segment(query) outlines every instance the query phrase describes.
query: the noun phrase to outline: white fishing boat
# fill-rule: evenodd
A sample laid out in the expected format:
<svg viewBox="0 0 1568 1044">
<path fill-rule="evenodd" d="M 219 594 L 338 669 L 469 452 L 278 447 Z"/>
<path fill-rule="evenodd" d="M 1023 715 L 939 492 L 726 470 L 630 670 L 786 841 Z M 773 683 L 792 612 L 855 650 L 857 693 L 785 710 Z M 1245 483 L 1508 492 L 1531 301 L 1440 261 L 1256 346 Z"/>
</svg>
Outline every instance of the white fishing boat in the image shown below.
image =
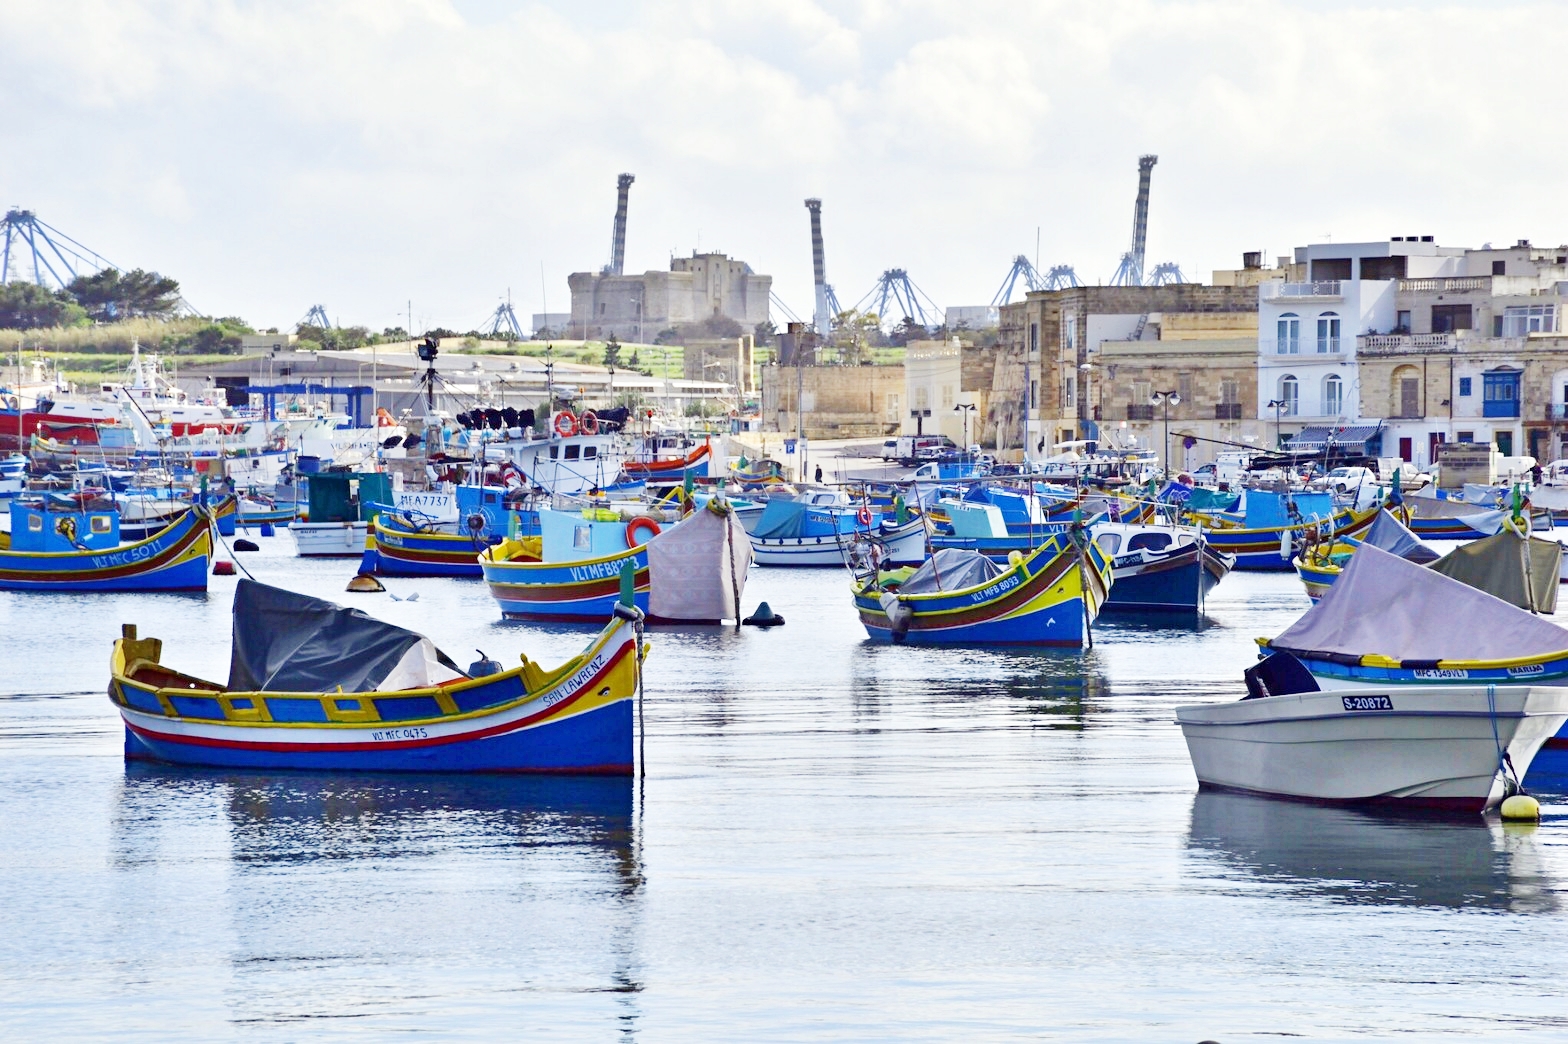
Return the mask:
<svg viewBox="0 0 1568 1044">
<path fill-rule="evenodd" d="M 1338 803 L 1381 802 L 1479 812 L 1498 804 L 1526 772 L 1539 749 L 1568 719 L 1568 688 L 1553 686 L 1401 685 L 1320 691 L 1302 668 L 1297 678 L 1305 690 L 1246 698 L 1237 702 L 1179 707 L 1176 712 L 1200 786 Z"/>
</svg>

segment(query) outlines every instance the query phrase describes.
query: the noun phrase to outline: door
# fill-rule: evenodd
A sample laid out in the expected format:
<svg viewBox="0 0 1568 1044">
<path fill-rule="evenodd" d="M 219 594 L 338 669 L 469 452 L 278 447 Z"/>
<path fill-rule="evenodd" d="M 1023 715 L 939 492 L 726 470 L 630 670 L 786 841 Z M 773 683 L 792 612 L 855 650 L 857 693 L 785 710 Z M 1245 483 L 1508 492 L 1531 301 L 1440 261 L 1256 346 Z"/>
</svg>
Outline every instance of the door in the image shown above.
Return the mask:
<svg viewBox="0 0 1568 1044">
<path fill-rule="evenodd" d="M 1413 439 L 1406 437 L 1399 438 L 1399 452 L 1401 460 L 1407 463 L 1413 461 Z"/>
<path fill-rule="evenodd" d="M 1428 441 L 1429 441 L 1427 463 L 1434 463 L 1437 459 L 1437 447 L 1443 444 L 1446 440 L 1446 433 L 1442 432 L 1429 432 Z"/>
<path fill-rule="evenodd" d="M 1531 429 L 1528 434 L 1529 444 L 1529 455 L 1544 463 L 1548 462 L 1549 444 L 1548 432 L 1544 429 Z"/>
<path fill-rule="evenodd" d="M 1400 416 L 1404 418 L 1414 418 L 1420 416 L 1419 393 L 1419 378 L 1402 378 L 1400 382 Z"/>
<path fill-rule="evenodd" d="M 1513 456 L 1513 433 L 1510 431 L 1499 431 L 1495 433 L 1495 443 L 1500 453 L 1504 456 Z"/>
</svg>

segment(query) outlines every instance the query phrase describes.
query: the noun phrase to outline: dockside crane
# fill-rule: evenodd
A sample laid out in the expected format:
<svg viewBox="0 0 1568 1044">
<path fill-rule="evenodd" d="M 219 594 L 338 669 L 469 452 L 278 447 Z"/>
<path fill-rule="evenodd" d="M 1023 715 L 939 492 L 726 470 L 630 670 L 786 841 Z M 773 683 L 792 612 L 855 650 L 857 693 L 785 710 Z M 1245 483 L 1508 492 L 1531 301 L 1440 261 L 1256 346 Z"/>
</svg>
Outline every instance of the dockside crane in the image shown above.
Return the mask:
<svg viewBox="0 0 1568 1044">
<path fill-rule="evenodd" d="M 907 271 L 902 269 L 890 269 L 883 272 L 874 286 L 854 307 L 858 311 L 874 312 L 885 326 L 891 320 L 895 326 L 901 318 L 912 319 L 928 329 L 940 325 L 942 310 L 910 280 Z M 895 310 L 889 311 L 889 304 L 896 306 Z"/>
<path fill-rule="evenodd" d="M 1045 288 L 1044 281 L 1026 255 L 1016 255 L 1010 270 L 999 289 L 990 302 L 991 307 L 997 307 L 1010 302 L 1019 281 L 1023 281 L 1027 291 L 1037 291 Z"/>
<path fill-rule="evenodd" d="M 56 290 L 64 289 L 78 277 L 108 270 L 123 272 L 121 268 L 91 249 L 37 218 L 35 212 L 13 206 L 0 220 L 0 284 L 21 280 Z M 177 298 L 175 313 L 196 316 L 203 315 L 181 296 Z"/>
</svg>

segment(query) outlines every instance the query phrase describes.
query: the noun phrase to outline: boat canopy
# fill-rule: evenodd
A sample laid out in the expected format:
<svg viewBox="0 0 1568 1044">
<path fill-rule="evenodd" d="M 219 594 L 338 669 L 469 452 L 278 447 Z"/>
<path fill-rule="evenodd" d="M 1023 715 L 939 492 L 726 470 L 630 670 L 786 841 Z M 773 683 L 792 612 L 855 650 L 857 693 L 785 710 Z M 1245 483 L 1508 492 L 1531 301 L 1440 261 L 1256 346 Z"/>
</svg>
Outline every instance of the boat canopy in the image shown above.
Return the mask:
<svg viewBox="0 0 1568 1044">
<path fill-rule="evenodd" d="M 752 533 L 755 537 L 773 539 L 800 537 L 808 505 L 791 500 L 775 499 L 768 502 Z"/>
<path fill-rule="evenodd" d="M 1488 593 L 1521 608 L 1543 613 L 1553 613 L 1556 607 L 1562 551 L 1562 544 L 1534 537 L 1523 538 L 1512 532 L 1506 531 L 1460 546 L 1429 567 L 1433 570 Z"/>
<path fill-rule="evenodd" d="M 1270 643 L 1272 649 L 1304 655 L 1360 656 L 1377 653 L 1399 661 L 1498 660 L 1568 651 L 1568 630 L 1430 568 L 1414 564 L 1371 544 L 1360 548 L 1317 604 Z"/>
<path fill-rule="evenodd" d="M 1381 509 L 1361 539 L 1361 544 L 1370 544 L 1417 564 L 1426 564 L 1437 561 L 1441 555 L 1426 544 L 1410 530 L 1394 515 L 1386 509 Z"/>
<path fill-rule="evenodd" d="M 233 642 L 228 687 L 230 691 L 349 693 L 422 687 L 464 677 L 454 662 L 422 635 L 320 599 L 243 579 L 239 580 L 233 604 Z"/>
<path fill-rule="evenodd" d="M 1266 490 L 1248 489 L 1244 499 L 1244 527 L 1248 529 L 1276 529 L 1331 519 L 1335 513 L 1332 495 L 1327 492 L 1294 492 L 1283 494 Z"/>
<path fill-rule="evenodd" d="M 899 594 L 921 594 L 951 591 L 980 585 L 1001 574 L 1004 570 L 979 551 L 959 548 L 944 548 L 936 551 L 932 557 L 914 571 L 899 587 Z"/>
</svg>

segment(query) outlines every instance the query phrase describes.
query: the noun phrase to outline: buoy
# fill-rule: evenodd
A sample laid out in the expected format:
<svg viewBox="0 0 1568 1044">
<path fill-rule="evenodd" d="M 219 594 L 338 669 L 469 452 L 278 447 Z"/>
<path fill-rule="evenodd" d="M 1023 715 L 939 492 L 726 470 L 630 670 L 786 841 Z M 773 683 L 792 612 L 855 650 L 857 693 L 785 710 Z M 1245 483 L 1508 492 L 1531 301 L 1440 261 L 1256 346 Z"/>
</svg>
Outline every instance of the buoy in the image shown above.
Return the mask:
<svg viewBox="0 0 1568 1044">
<path fill-rule="evenodd" d="M 1009 551 L 1008 558 L 1009 565 L 1015 566 L 1022 562 L 1024 557 L 1022 552 L 1017 549 Z"/>
<path fill-rule="evenodd" d="M 240 552 L 259 551 L 259 546 L 254 542 L 244 538 L 239 538 L 233 541 L 232 548 L 235 552 Z"/>
<path fill-rule="evenodd" d="M 213 575 L 228 576 L 235 575 L 236 571 L 234 563 L 231 560 L 214 560 L 213 569 Z"/>
<path fill-rule="evenodd" d="M 269 522 L 262 522 L 259 528 L 259 535 L 263 537 L 273 537 L 275 532 L 273 524 Z"/>
<path fill-rule="evenodd" d="M 1502 802 L 1500 810 L 1502 818 L 1506 820 L 1521 820 L 1538 821 L 1541 815 L 1539 802 L 1534 797 L 1523 794 L 1516 794 L 1507 798 Z"/>
<path fill-rule="evenodd" d="M 470 678 L 486 677 L 500 673 L 503 669 L 502 665 L 498 662 L 489 658 L 482 650 L 476 649 L 480 659 L 470 665 L 467 672 Z"/>
<path fill-rule="evenodd" d="M 742 624 L 766 628 L 783 625 L 786 621 L 782 616 L 775 613 L 767 602 L 763 601 L 759 605 L 754 614 L 744 619 Z"/>
<path fill-rule="evenodd" d="M 349 580 L 346 590 L 349 592 L 368 593 L 385 592 L 384 585 L 373 575 L 361 573 Z"/>
</svg>

